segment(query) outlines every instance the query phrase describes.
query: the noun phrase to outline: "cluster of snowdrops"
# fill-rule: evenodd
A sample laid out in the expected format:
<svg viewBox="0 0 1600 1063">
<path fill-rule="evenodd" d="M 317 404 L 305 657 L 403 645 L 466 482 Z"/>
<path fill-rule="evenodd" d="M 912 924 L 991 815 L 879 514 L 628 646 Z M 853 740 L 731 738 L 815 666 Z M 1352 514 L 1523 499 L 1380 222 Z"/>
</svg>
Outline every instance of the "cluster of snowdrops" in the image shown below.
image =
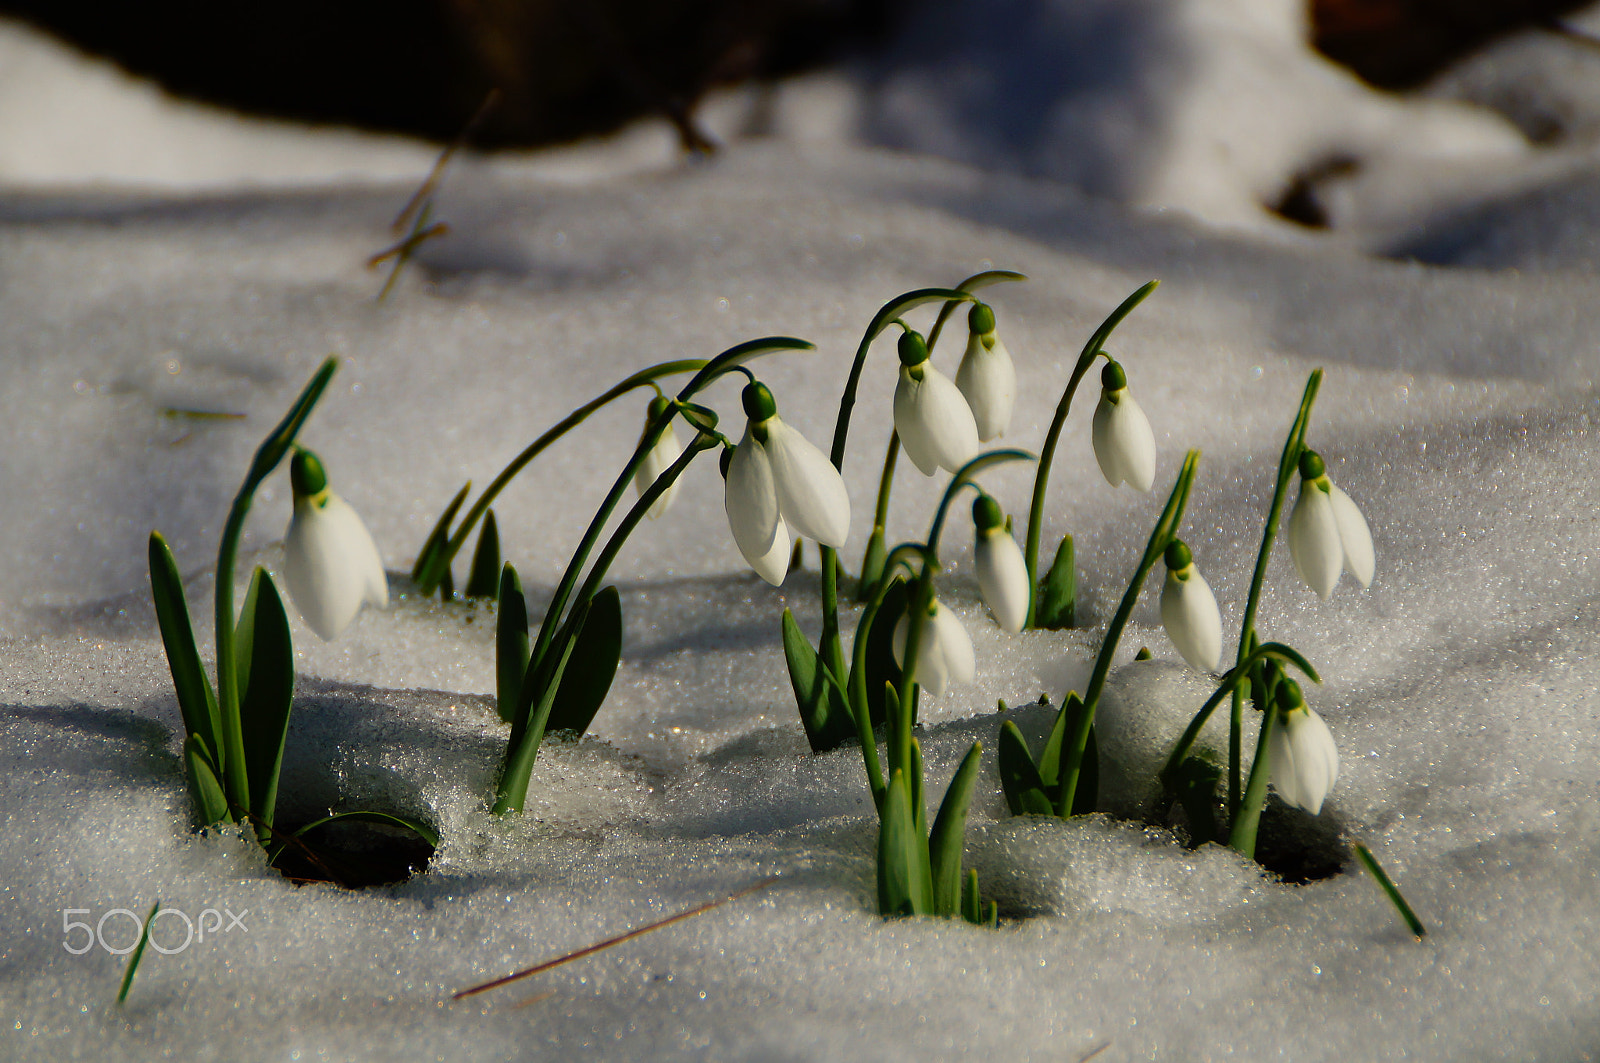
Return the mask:
<svg viewBox="0 0 1600 1063">
<path fill-rule="evenodd" d="M 803 538 L 820 548 L 821 636 L 814 646 L 786 610 L 781 620 L 785 656 L 802 722 L 814 751 L 857 743 L 880 822 L 877 881 L 881 913 L 956 916 L 992 924 L 998 915 L 962 862 L 965 825 L 984 750 L 974 742 L 929 823 L 917 721 L 918 695 L 974 680 L 973 645 L 957 616 L 939 603 L 940 539 L 950 513 L 970 495 L 978 585 L 996 624 L 1010 632 L 1074 624 L 1076 561 L 1070 536 L 1040 572 L 1040 533 L 1051 464 L 1079 384 L 1099 364 L 1100 395 L 1092 417 L 1093 451 L 1108 483 L 1150 493 L 1159 474 L 1155 439 L 1121 365 L 1103 347 L 1113 330 L 1157 285 L 1152 280 L 1119 305 L 1087 341 L 1063 392 L 1040 452 L 984 447 L 1007 432 L 1018 381 L 991 307 L 976 293 L 1021 275 L 988 270 L 955 286 L 910 291 L 884 305 L 862 336 L 843 393 L 831 449 L 826 453 L 781 418 L 777 399 L 749 366 L 757 356 L 812 346 L 787 336 L 751 341 L 709 358 L 664 362 L 633 374 L 553 426 L 518 455 L 466 509 L 470 483 L 444 508 L 410 575 L 422 595 L 456 596 L 451 564 L 477 531 L 465 595 L 496 599 L 496 705 L 510 732 L 492 804 L 497 814 L 521 811 L 540 744 L 550 732 L 584 733 L 606 699 L 621 651 L 622 619 L 617 591 L 605 582 L 610 565 L 636 526 L 672 505 L 679 476 L 701 452 L 720 451 L 728 529 L 742 556 L 763 579 L 778 585 L 799 565 Z M 1257 637 L 1256 612 L 1268 561 L 1295 476 L 1300 480 L 1286 529 L 1294 566 L 1307 585 L 1325 599 L 1347 571 L 1364 586 L 1374 577 L 1375 555 L 1366 521 L 1304 441 L 1322 371 L 1313 372 L 1284 444 L 1234 660 L 1222 671 L 1223 634 L 1217 602 L 1179 532 L 1200 455 L 1185 454 L 1125 594 L 1108 625 L 1085 692 L 1066 694 L 1044 746 L 1035 749 L 1008 720 L 998 738 L 998 771 L 1012 813 L 1070 817 L 1095 810 L 1095 714 L 1119 639 L 1151 570 L 1165 563 L 1159 614 L 1182 659 L 1218 684 L 1174 746 L 1159 779 L 1169 808 L 1181 809 L 1191 842 L 1222 841 L 1251 856 L 1269 780 L 1284 801 L 1316 816 L 1339 774 L 1336 742 L 1292 675 L 1320 683 L 1315 667 L 1290 646 Z M 382 810 L 347 811 L 287 830 L 276 822 L 276 794 L 295 681 L 285 608 L 271 576 L 258 566 L 239 610 L 233 600 L 235 556 L 246 513 L 261 482 L 287 458 L 294 501 L 282 572 L 291 600 L 315 633 L 333 640 L 366 605 L 387 605 L 387 580 L 377 549 L 356 512 L 335 493 L 320 460 L 296 441 L 337 367 L 329 358 L 259 450 L 229 515 L 217 557 L 215 686 L 199 658 L 175 561 L 158 532 L 150 537 L 150 578 L 185 727 L 184 759 L 200 825 L 235 822 L 251 829 L 274 858 L 328 822 L 347 817 L 387 820 L 438 843 L 428 825 Z M 536 630 L 532 628 L 515 566 L 503 563 L 492 501 L 529 462 L 600 408 L 636 391 L 650 392 L 641 438 L 586 530 Z M 893 415 L 867 548 L 853 579 L 837 555 L 852 526 L 851 504 L 841 475 L 856 397 L 874 340 L 898 329 Z M 901 450 L 922 475 L 949 477 L 924 539 L 890 547 L 883 536 Z M 1011 517 L 980 485 L 986 471 L 1008 462 L 1035 462 L 1035 480 L 1021 546 Z M 740 437 L 723 434 L 719 413 L 697 400 L 708 385 L 730 372 L 744 376 Z M 953 379 L 932 362 L 941 333 L 965 309 L 966 346 Z M 1230 705 L 1227 763 L 1195 746 L 1201 728 L 1224 703 Z M 840 629 L 841 595 L 861 603 L 849 652 Z M 1242 749 L 1247 705 L 1260 715 L 1253 756 Z M 939 310 L 924 333 L 905 316 L 931 304 Z M 688 382 L 670 394 L 661 381 L 686 375 Z"/>
</svg>

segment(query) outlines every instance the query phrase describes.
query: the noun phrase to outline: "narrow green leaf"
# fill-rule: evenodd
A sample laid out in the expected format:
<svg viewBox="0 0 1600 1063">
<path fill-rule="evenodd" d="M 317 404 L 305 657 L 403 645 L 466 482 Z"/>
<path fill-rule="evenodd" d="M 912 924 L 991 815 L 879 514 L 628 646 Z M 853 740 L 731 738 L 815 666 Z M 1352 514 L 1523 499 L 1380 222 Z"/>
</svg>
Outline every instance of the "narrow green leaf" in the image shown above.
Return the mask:
<svg viewBox="0 0 1600 1063">
<path fill-rule="evenodd" d="M 338 366 L 338 358 L 329 355 L 323 362 L 297 398 L 295 403 L 284 418 L 258 449 L 240 495 L 249 497 L 284 457 L 328 385 Z"/>
<path fill-rule="evenodd" d="M 1217 785 L 1223 775 L 1223 768 L 1201 757 L 1191 756 L 1184 760 L 1170 780 L 1166 780 L 1174 796 L 1184 809 L 1189 826 L 1191 844 L 1197 846 L 1212 841 L 1225 841 L 1223 834 L 1219 831 L 1215 814 Z"/>
<path fill-rule="evenodd" d="M 1012 815 L 1054 815 L 1054 808 L 1022 734 L 1013 721 L 1005 721 L 1000 731 L 998 749 L 998 764 L 1003 790 Z"/>
<path fill-rule="evenodd" d="M 216 695 L 200 661 L 180 577 L 168 545 L 160 533 L 152 531 L 149 541 L 150 579 L 155 610 L 187 735 L 196 738 L 211 764 L 217 764 L 221 758 L 220 719 Z"/>
<path fill-rule="evenodd" d="M 813 752 L 818 753 L 833 749 L 857 738 L 856 725 L 848 709 L 844 693 L 834 678 L 821 663 L 814 649 L 801 631 L 790 610 L 785 609 L 782 618 L 782 639 L 788 671 L 799 714 Z"/>
<path fill-rule="evenodd" d="M 602 705 L 612 683 L 619 663 L 623 629 L 619 593 L 613 585 L 603 589 L 591 599 L 581 626 L 576 634 L 572 657 L 576 667 L 569 667 L 561 678 L 546 726 L 547 731 L 564 730 L 583 735 Z"/>
<path fill-rule="evenodd" d="M 979 888 L 978 873 L 976 869 L 972 867 L 965 877 L 965 887 L 963 891 L 961 913 L 964 920 L 972 924 L 983 925 L 983 908 Z"/>
<path fill-rule="evenodd" d="M 441 514 L 420 551 L 411 572 L 411 578 L 422 590 L 425 597 L 438 586 L 441 577 L 435 569 L 448 569 L 449 558 L 441 558 L 450 538 L 451 523 L 470 492 L 471 484 L 470 479 L 459 491 Z"/>
<path fill-rule="evenodd" d="M 908 778 L 914 826 L 920 837 L 927 837 L 926 809 L 924 791 L 924 766 L 920 742 L 914 735 L 910 741 L 911 755 L 911 768 Z"/>
<path fill-rule="evenodd" d="M 1038 607 L 1035 614 L 1035 626 L 1042 629 L 1060 630 L 1072 627 L 1075 621 L 1076 574 L 1074 540 L 1069 534 L 1063 538 L 1050 569 L 1038 589 Z"/>
<path fill-rule="evenodd" d="M 860 579 L 858 583 L 856 597 L 858 601 L 865 602 L 870 600 L 882 575 L 887 554 L 885 535 L 882 527 L 874 527 L 869 537 L 869 541 L 863 556 Z"/>
<path fill-rule="evenodd" d="M 723 352 L 706 362 L 704 366 L 679 393 L 679 398 L 687 400 L 721 375 L 756 357 L 779 350 L 815 350 L 815 345 L 807 341 L 790 337 L 768 337 L 739 344 Z"/>
<path fill-rule="evenodd" d="M 496 706 L 502 719 L 511 723 L 515 715 L 519 694 L 526 675 L 530 653 L 530 643 L 526 603 L 516 570 L 510 563 L 506 563 L 501 571 L 497 612 L 496 651 Z"/>
<path fill-rule="evenodd" d="M 253 572 L 235 630 L 234 639 L 236 689 L 242 692 L 248 689 L 254 639 L 255 614 L 258 607 L 261 567 L 257 566 Z"/>
<path fill-rule="evenodd" d="M 905 615 L 908 606 L 910 589 L 905 580 L 897 577 L 888 588 L 870 630 L 866 635 L 865 684 L 870 718 L 873 726 L 881 726 L 888 718 L 884 691 L 892 686 L 897 691 L 902 677 L 902 670 L 896 662 L 893 650 L 893 632 L 901 617 Z M 862 633 L 858 631 L 855 638 L 863 638 Z"/>
<path fill-rule="evenodd" d="M 201 737 L 192 733 L 187 739 L 184 746 L 184 759 L 192 796 L 195 801 L 199 825 L 203 827 L 232 821 L 227 800 L 210 756 L 205 749 Z"/>
<path fill-rule="evenodd" d="M 161 907 L 158 899 L 153 905 L 142 926 L 139 939 L 129 958 L 116 1000 L 119 1007 L 123 1004 L 129 993 L 149 939 L 151 923 Z"/>
<path fill-rule="evenodd" d="M 490 509 L 486 514 L 472 561 L 469 580 L 464 593 L 467 598 L 493 598 L 497 596 L 501 568 L 499 535 L 494 511 Z"/>
<path fill-rule="evenodd" d="M 1358 858 L 1367 871 L 1372 875 L 1412 934 L 1420 941 L 1426 935 L 1426 929 L 1404 898 L 1397 886 L 1392 881 L 1367 847 L 1358 843 L 1355 847 Z"/>
<path fill-rule="evenodd" d="M 911 814 L 909 789 L 903 772 L 895 771 L 891 776 L 881 819 L 878 858 L 878 885 L 880 914 L 889 917 L 923 914 L 927 911 L 926 901 L 919 906 L 917 893 L 919 876 L 915 848 L 923 842 L 916 834 Z"/>
<path fill-rule="evenodd" d="M 979 772 L 982 748 L 981 742 L 974 742 L 955 774 L 942 802 L 931 832 L 929 847 L 935 915 L 956 916 L 961 900 L 961 865 L 967 816 Z"/>
<path fill-rule="evenodd" d="M 246 605 L 252 636 L 249 652 L 248 686 L 242 687 L 241 725 L 252 814 L 259 823 L 269 825 L 274 821 L 276 795 L 293 696 L 294 680 L 292 642 L 287 618 L 281 598 L 270 576 L 259 565 L 253 574 Z"/>
<path fill-rule="evenodd" d="M 1040 775 L 1047 787 L 1053 787 L 1058 783 L 1061 755 L 1061 749 L 1071 722 L 1082 708 L 1082 701 L 1076 692 L 1069 692 L 1064 703 L 1055 720 L 1039 761 Z"/>
</svg>

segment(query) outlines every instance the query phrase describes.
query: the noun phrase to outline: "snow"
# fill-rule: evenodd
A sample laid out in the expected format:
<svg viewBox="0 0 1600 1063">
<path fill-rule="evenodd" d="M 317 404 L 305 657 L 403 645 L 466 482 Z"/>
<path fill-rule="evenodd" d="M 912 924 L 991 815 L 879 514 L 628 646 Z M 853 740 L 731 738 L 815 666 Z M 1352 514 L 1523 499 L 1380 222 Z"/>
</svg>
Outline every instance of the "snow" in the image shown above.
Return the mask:
<svg viewBox="0 0 1600 1063">
<path fill-rule="evenodd" d="M 1070 132 L 1033 133 L 1027 158 L 981 157 L 948 92 L 918 97 L 937 61 L 843 69 L 778 88 L 776 135 L 740 138 L 750 94 L 719 96 L 710 111 L 730 148 L 709 164 L 674 163 L 659 126 L 539 156 L 459 160 L 437 204 L 453 233 L 428 245 L 385 304 L 365 263 L 432 156 L 424 146 L 258 125 L 190 108 L 8 27 L 0 99 L 11 154 L 0 153 L 0 498 L 0 893 L 0 1057 L 36 1059 L 925 1059 L 1593 1059 L 1600 943 L 1593 691 L 1600 687 L 1599 528 L 1584 472 L 1599 460 L 1593 196 L 1590 132 L 1536 151 L 1486 111 L 1377 97 L 1301 52 L 1280 9 L 1262 0 L 1210 21 L 1197 4 L 1090 5 L 1140 31 L 1107 53 L 1135 83 L 1155 76 L 1150 34 L 1199 56 L 1197 90 L 1145 92 L 1181 150 L 1143 166 L 1134 192 L 1045 165 Z M 994 266 L 1030 276 L 991 295 L 1022 384 L 1007 445 L 1037 448 L 1079 345 L 1117 301 L 1152 276 L 1164 282 L 1110 343 L 1157 432 L 1159 495 L 1189 446 L 1204 452 L 1184 534 L 1219 601 L 1231 652 L 1284 432 L 1310 369 L 1327 370 L 1308 438 L 1372 525 L 1379 567 L 1370 591 L 1346 581 L 1327 603 L 1299 585 L 1280 537 L 1261 606 L 1260 633 L 1301 649 L 1326 679 L 1305 692 L 1339 741 L 1343 773 L 1305 843 L 1345 854 L 1343 873 L 1301 886 L 1274 881 L 1235 854 L 1140 825 L 1153 770 L 1208 690 L 1161 634 L 1153 580 L 1136 610 L 1101 710 L 1105 814 L 1066 822 L 1007 817 L 991 758 L 1001 718 L 1038 741 L 1066 690 L 1079 688 L 1162 499 L 1104 485 L 1090 453 L 1086 397 L 1069 421 L 1051 485 L 1044 542 L 1076 536 L 1086 630 L 1005 635 L 978 602 L 967 520 L 951 522 L 940 594 L 973 636 L 979 680 L 924 704 L 930 802 L 974 738 L 988 749 L 966 855 L 1007 915 L 1000 930 L 876 917 L 872 874 L 876 827 L 857 752 L 808 753 L 783 670 L 777 617 L 785 605 L 816 632 L 815 565 L 774 590 L 745 569 L 725 528 L 720 481 L 708 458 L 692 467 L 671 513 L 641 529 L 614 567 L 627 628 L 621 669 L 589 740 L 544 747 L 522 817 L 485 810 L 506 731 L 493 712 L 493 623 L 486 607 L 422 602 L 403 576 L 439 510 L 465 479 L 482 484 L 538 432 L 636 367 L 781 333 L 818 344 L 755 362 L 789 425 L 824 443 L 859 331 L 887 298 Z M 208 662 L 213 558 L 225 511 L 257 443 L 326 353 L 343 366 L 303 436 L 380 543 L 394 604 L 326 644 L 292 618 L 299 683 L 279 806 L 285 820 L 352 806 L 391 809 L 437 823 L 443 843 L 425 875 L 365 892 L 289 884 L 237 835 L 193 833 L 177 752 L 182 731 L 145 581 L 145 537 L 157 527 L 172 541 Z M 585 522 L 638 436 L 643 395 L 542 456 L 496 504 L 503 542 L 539 615 Z M 159 901 L 165 909 L 243 911 L 245 925 L 171 955 L 147 953 L 125 1008 L 112 1006 L 124 959 L 64 950 L 63 922 Z M 1379 156 L 1370 195 L 1350 185 L 1352 229 L 1296 232 L 1261 209 L 1263 196 L 1329 146 Z M 845 469 L 855 514 L 846 562 L 859 558 L 889 419 L 895 360 L 886 340 L 869 360 Z M 452 993 L 770 877 L 767 890 L 516 986 L 452 1004 Z M 902 127 L 950 135 L 955 162 L 870 145 L 885 100 L 945 106 Z M 280 573 L 290 491 L 280 472 L 257 498 L 240 559 Z M 85 95 L 51 121 L 84 135 L 51 139 L 18 117 L 21 69 Z M 1217 103 L 1254 57 L 1295 74 L 1265 117 Z M 889 537 L 919 535 L 942 485 L 901 464 Z M 1173 192 L 1194 143 L 1255 131 L 1259 156 L 1195 173 L 1194 194 Z M 1344 847 L 1370 846 L 1430 929 L 1415 942 Z M 216 166 L 132 158 L 93 131 L 114 101 L 143 145 L 177 144 Z M 1014 466 L 983 480 L 1010 513 L 1025 510 L 1030 473 Z M 1384 152 L 1427 155 L 1449 132 L 1471 163 L 1384 167 Z M 1018 30 L 1004 9 L 971 69 Z M 736 426 L 737 384 L 707 397 Z M 104 924 L 112 946 L 132 944 L 128 919 Z M 952 373 L 959 344 L 948 337 L 935 354 Z M 1067 4 L 1028 9 L 1061 25 Z"/>
</svg>

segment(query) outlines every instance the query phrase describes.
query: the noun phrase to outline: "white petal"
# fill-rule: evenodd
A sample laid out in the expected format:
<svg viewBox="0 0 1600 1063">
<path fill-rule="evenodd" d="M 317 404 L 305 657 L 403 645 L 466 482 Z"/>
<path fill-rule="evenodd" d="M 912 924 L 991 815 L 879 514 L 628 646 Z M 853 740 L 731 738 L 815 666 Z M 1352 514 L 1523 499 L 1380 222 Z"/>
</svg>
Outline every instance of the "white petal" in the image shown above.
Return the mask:
<svg viewBox="0 0 1600 1063">
<path fill-rule="evenodd" d="M 1160 606 L 1163 625 L 1173 643 L 1187 662 L 1201 672 L 1215 671 L 1219 664 L 1222 646 L 1222 630 L 1219 610 L 1213 592 L 1193 564 L 1187 567 L 1185 579 L 1169 570 L 1163 587 Z"/>
<path fill-rule="evenodd" d="M 1271 780 L 1274 787 L 1285 802 L 1296 807 L 1306 807 L 1295 761 L 1295 751 L 1289 738 L 1287 726 L 1280 721 L 1275 727 L 1269 741 L 1270 754 Z"/>
<path fill-rule="evenodd" d="M 1339 764 L 1337 749 L 1330 730 L 1320 716 L 1306 706 L 1287 713 L 1287 719 L 1274 732 L 1272 739 L 1272 780 L 1286 801 L 1314 815 L 1319 813 L 1325 797 L 1337 780 Z M 1280 775 L 1280 762 L 1285 767 Z"/>
<path fill-rule="evenodd" d="M 730 461 L 725 487 L 725 507 L 733 537 L 742 555 L 753 565 L 772 550 L 780 521 L 775 486 L 769 457 L 766 450 L 753 438 L 749 424 Z"/>
<path fill-rule="evenodd" d="M 635 489 L 641 497 L 681 454 L 682 449 L 673 425 L 669 423 L 653 448 L 647 454 L 636 472 Z M 672 503 L 678 491 L 679 482 L 675 481 L 651 506 L 646 515 L 651 519 L 657 519 L 665 513 Z"/>
<path fill-rule="evenodd" d="M 940 654 L 950 681 L 970 685 L 976 678 L 975 653 L 969 637 L 959 619 L 949 610 L 936 603 L 934 615 L 930 618 Z"/>
<path fill-rule="evenodd" d="M 355 617 L 364 601 L 384 608 L 388 603 L 387 582 L 377 549 L 359 514 L 332 491 L 319 506 L 304 496 L 295 498 L 293 517 L 285 538 L 285 584 L 295 606 L 310 627 L 325 641 L 337 637 Z"/>
<path fill-rule="evenodd" d="M 1014 633 L 1021 631 L 1026 619 L 1030 601 L 1030 588 L 1024 556 L 1011 534 L 1002 525 L 978 533 L 975 548 L 975 566 L 982 595 L 1000 627 Z"/>
<path fill-rule="evenodd" d="M 1335 588 L 1344 564 L 1344 553 L 1331 498 L 1313 483 L 1302 480 L 1300 492 L 1290 518 L 1288 535 L 1291 554 L 1296 569 L 1304 582 L 1324 599 L 1328 598 Z"/>
<path fill-rule="evenodd" d="M 774 538 L 770 547 L 765 553 L 755 556 L 747 553 L 743 555 L 754 571 L 772 586 L 781 586 L 788 572 L 793 546 L 793 538 L 781 517 L 776 524 Z"/>
<path fill-rule="evenodd" d="M 933 618 L 928 616 L 924 621 L 920 634 L 915 680 L 930 696 L 938 697 L 943 694 L 948 677 L 940 640 L 934 629 Z M 904 668 L 905 648 L 909 633 L 909 613 L 902 615 L 895 629 L 892 641 L 892 647 L 896 663 Z"/>
<path fill-rule="evenodd" d="M 987 441 L 1003 434 L 1008 426 L 1014 404 L 1016 380 L 1012 359 L 1001 341 L 995 337 L 992 347 L 985 347 L 980 336 L 969 333 L 969 343 L 956 377 L 956 385 L 966 399 L 972 412 L 980 441 Z"/>
<path fill-rule="evenodd" d="M 1375 573 L 1375 553 L 1370 531 L 1368 525 L 1356 504 L 1340 488 L 1331 485 L 1330 502 L 1344 554 L 1344 565 L 1363 587 L 1369 587 Z"/>
<path fill-rule="evenodd" d="M 1156 456 L 1155 442 L 1149 421 L 1126 387 L 1114 393 L 1103 392 L 1093 418 L 1092 431 L 1093 448 L 1103 474 L 1113 488 L 1124 482 L 1143 492 L 1149 492 L 1154 484 Z"/>
<path fill-rule="evenodd" d="M 977 430 L 971 409 L 957 387 L 929 363 L 922 364 L 922 381 L 916 381 L 902 365 L 894 402 L 894 423 L 908 456 L 920 471 L 930 476 L 940 467 L 953 472 L 977 455 L 979 444 Z"/>
<path fill-rule="evenodd" d="M 843 546 L 849 531 L 850 503 L 847 489 L 839 472 L 825 455 L 799 432 L 774 415 L 764 424 L 768 435 L 765 447 L 770 459 L 780 513 L 795 533 L 834 548 Z"/>
</svg>

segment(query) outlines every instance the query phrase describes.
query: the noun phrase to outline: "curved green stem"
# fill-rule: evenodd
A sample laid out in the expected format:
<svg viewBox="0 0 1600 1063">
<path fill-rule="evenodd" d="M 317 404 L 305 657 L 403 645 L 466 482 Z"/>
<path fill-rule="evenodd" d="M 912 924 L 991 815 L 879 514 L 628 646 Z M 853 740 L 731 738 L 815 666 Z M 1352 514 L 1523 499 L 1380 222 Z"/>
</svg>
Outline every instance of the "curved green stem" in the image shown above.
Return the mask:
<svg viewBox="0 0 1600 1063">
<path fill-rule="evenodd" d="M 473 529 L 502 490 L 532 461 L 543 451 L 593 414 L 616 399 L 636 389 L 650 387 L 661 393 L 656 381 L 663 376 L 702 370 L 708 363 L 700 358 L 661 363 L 633 374 L 574 411 L 540 436 L 508 463 L 469 510 L 447 542 L 439 551 L 418 559 L 427 566 L 412 575 L 423 595 L 429 595 L 437 588 L 450 563 L 463 547 Z"/>
<path fill-rule="evenodd" d="M 1199 734 L 1220 702 L 1244 684 L 1257 664 L 1269 659 L 1293 664 L 1314 682 L 1321 683 L 1320 678 L 1308 661 L 1292 648 L 1280 643 L 1266 643 L 1258 646 L 1234 667 L 1225 673 L 1219 686 L 1198 711 L 1175 746 L 1160 774 L 1163 781 L 1173 777 L 1192 748 Z"/>
<path fill-rule="evenodd" d="M 1108 675 L 1113 655 L 1148 574 L 1161 557 L 1181 522 L 1196 471 L 1200 451 L 1189 450 L 1165 507 L 1150 537 L 1138 568 L 1109 625 L 1072 731 L 1069 735 L 1060 778 L 1061 797 L 1059 807 L 1072 810 L 1084 754 L 1098 702 Z"/>
<path fill-rule="evenodd" d="M 1250 858 L 1254 858 L 1260 816 L 1265 801 L 1270 774 L 1270 742 L 1272 733 L 1278 723 L 1276 705 L 1269 701 L 1263 716 L 1254 758 L 1243 802 L 1232 823 L 1228 843 L 1230 847 Z"/>
<path fill-rule="evenodd" d="M 961 488 L 971 485 L 975 487 L 974 479 L 978 474 L 992 467 L 1012 461 L 1037 461 L 1036 456 L 1027 451 L 1015 448 L 1006 448 L 991 451 L 981 454 L 967 462 L 954 474 L 942 497 L 931 525 L 926 549 L 935 557 L 949 508 Z"/>
<path fill-rule="evenodd" d="M 1101 356 L 1104 342 L 1120 322 L 1159 285 L 1159 280 L 1152 280 L 1127 297 L 1102 323 L 1084 346 L 1057 407 L 1040 456 L 1030 507 L 1024 558 L 1030 585 L 1036 587 L 1038 580 L 1037 562 L 1042 531 L 1042 513 L 1049 476 L 1059 438 L 1079 384 L 1097 357 Z M 1035 604 L 1038 596 L 1035 592 L 1030 603 L 1026 627 L 1033 627 Z"/>
<path fill-rule="evenodd" d="M 1297 467 L 1309 419 L 1324 372 L 1318 367 L 1309 376 L 1296 417 L 1290 428 L 1280 459 L 1274 491 L 1245 607 L 1236 660 L 1242 662 L 1249 653 L 1255 633 L 1254 626 L 1271 550 L 1277 535 L 1287 491 Z M 1241 797 L 1240 788 L 1242 765 L 1243 693 L 1235 688 L 1230 717 L 1228 810 L 1231 821 L 1239 815 Z"/>
</svg>

